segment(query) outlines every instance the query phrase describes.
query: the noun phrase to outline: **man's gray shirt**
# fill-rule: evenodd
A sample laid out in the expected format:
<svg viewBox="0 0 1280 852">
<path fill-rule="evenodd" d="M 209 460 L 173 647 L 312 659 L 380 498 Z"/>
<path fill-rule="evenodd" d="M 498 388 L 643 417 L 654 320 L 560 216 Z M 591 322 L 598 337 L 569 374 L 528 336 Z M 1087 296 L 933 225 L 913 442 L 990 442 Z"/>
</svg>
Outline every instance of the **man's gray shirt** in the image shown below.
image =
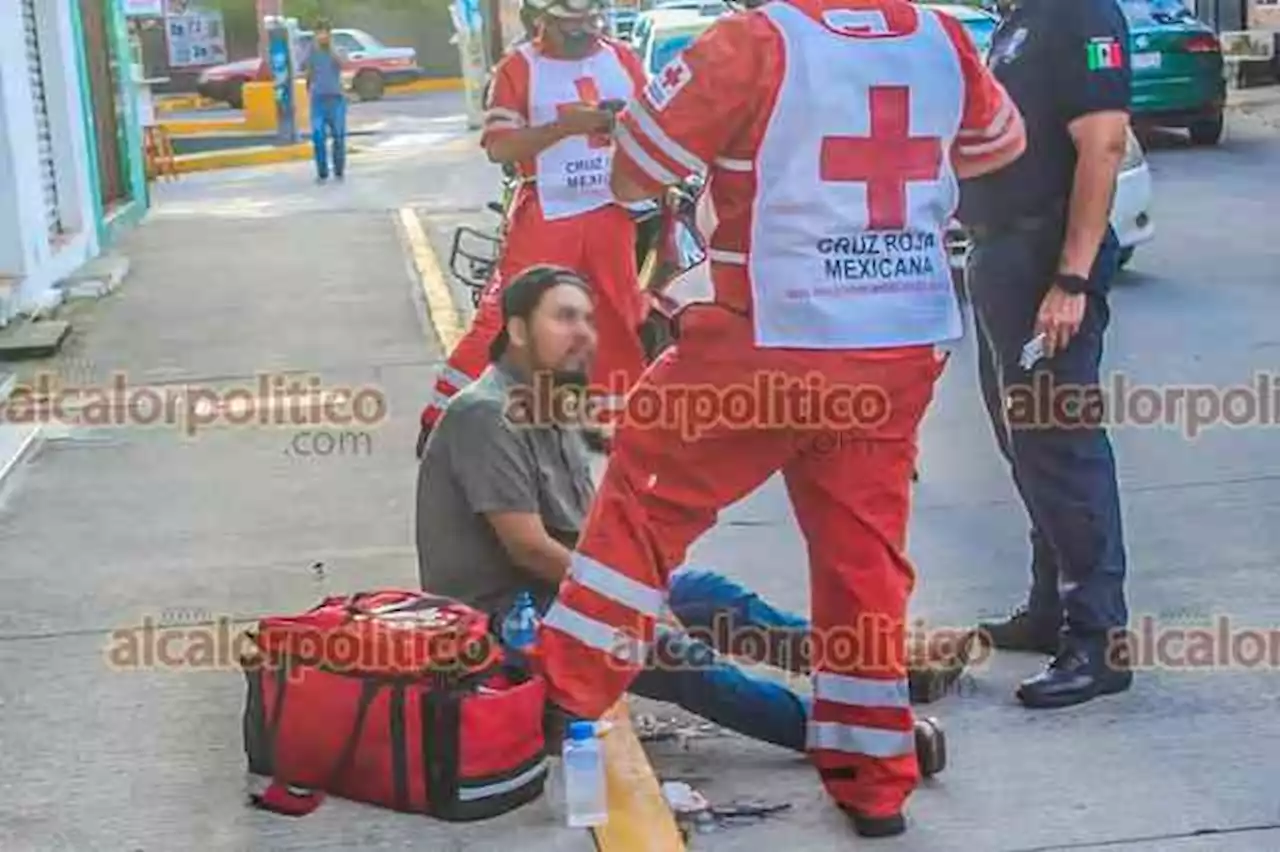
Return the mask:
<svg viewBox="0 0 1280 852">
<path fill-rule="evenodd" d="M 579 430 L 552 425 L 524 426 L 507 417 L 512 390 L 524 384 L 509 366 L 493 365 L 476 381 L 454 396 L 430 435 L 419 473 L 417 533 L 420 579 L 424 589 L 447 596 L 492 613 L 505 610 L 521 590 L 531 590 L 544 606 L 554 595 L 557 587 L 539 581 L 510 559 L 484 513 L 523 512 L 539 514 L 549 533 L 571 548 L 586 516 L 594 492 L 586 447 Z"/>
</svg>

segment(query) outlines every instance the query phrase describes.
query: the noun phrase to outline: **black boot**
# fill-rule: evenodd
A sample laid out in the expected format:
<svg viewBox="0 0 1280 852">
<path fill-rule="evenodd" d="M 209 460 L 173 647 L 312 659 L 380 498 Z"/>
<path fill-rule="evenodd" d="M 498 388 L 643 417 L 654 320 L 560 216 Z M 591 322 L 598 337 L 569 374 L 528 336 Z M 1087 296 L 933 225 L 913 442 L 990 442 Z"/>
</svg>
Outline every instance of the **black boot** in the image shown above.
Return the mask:
<svg viewBox="0 0 1280 852">
<path fill-rule="evenodd" d="M 906 824 L 904 816 L 900 813 L 883 817 L 870 817 L 859 814 L 848 807 L 840 807 L 850 819 L 858 835 L 869 838 L 882 838 L 900 835 L 906 831 Z"/>
<path fill-rule="evenodd" d="M 1053 655 L 1058 651 L 1060 625 L 1056 623 L 1051 624 L 1034 620 L 1026 606 L 1018 608 L 1008 619 L 992 622 L 980 622 L 979 627 L 979 639 L 999 649 L 1034 652 Z"/>
<path fill-rule="evenodd" d="M 1115 654 L 1105 639 L 1083 639 L 1068 637 L 1063 640 L 1062 648 L 1043 673 L 1022 682 L 1017 691 L 1017 696 L 1024 706 L 1031 708 L 1062 708 L 1086 702 L 1096 697 L 1126 691 L 1131 687 L 1133 676 L 1123 649 Z"/>
</svg>

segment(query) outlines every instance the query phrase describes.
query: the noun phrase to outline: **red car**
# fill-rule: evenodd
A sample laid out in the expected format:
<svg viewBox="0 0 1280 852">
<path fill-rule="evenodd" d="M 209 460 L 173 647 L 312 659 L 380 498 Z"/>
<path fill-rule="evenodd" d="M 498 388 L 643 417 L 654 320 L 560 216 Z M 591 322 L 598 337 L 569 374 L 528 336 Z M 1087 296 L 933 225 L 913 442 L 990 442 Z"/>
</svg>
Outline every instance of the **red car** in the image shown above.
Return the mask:
<svg viewBox="0 0 1280 852">
<path fill-rule="evenodd" d="M 345 28 L 332 30 L 333 45 L 341 57 L 345 77 L 349 78 L 351 88 L 361 101 L 380 99 L 386 85 L 415 81 L 425 75 L 416 62 L 416 51 L 412 48 L 388 47 L 363 30 Z M 243 107 L 242 89 L 246 82 L 271 80 L 269 68 L 260 56 L 211 67 L 202 72 L 197 83 L 197 92 L 206 98 L 227 103 L 238 110 Z M 298 64 L 311 50 L 313 32 L 303 31 L 298 33 Z"/>
</svg>

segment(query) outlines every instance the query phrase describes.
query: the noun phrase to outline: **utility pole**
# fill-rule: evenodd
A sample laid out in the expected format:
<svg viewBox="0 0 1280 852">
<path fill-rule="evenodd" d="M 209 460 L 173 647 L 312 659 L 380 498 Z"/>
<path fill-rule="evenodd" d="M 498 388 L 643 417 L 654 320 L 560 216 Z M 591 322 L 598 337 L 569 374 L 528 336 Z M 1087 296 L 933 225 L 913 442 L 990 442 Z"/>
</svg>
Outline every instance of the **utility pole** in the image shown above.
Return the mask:
<svg viewBox="0 0 1280 852">
<path fill-rule="evenodd" d="M 269 55 L 268 34 L 268 29 L 265 24 L 265 19 L 269 16 L 283 17 L 284 12 L 283 5 L 283 0 L 255 0 L 257 13 L 256 20 L 258 35 L 258 56 L 265 60 Z"/>
<path fill-rule="evenodd" d="M 485 15 L 489 38 L 488 50 L 490 67 L 496 65 L 503 55 L 505 46 L 502 30 L 502 0 L 485 0 Z"/>
</svg>

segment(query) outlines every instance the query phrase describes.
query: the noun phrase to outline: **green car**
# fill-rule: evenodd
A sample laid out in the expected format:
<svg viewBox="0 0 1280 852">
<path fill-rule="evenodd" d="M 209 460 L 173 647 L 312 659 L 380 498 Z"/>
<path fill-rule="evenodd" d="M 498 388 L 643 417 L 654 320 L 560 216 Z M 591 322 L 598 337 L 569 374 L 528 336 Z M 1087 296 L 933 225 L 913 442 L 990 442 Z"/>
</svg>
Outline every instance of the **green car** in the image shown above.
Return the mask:
<svg viewBox="0 0 1280 852">
<path fill-rule="evenodd" d="M 1223 133 L 1226 81 L 1220 43 L 1212 28 L 1202 22 L 1179 0 L 1120 0 L 1119 4 L 1128 21 L 1130 29 L 1130 63 L 1133 76 L 1132 118 L 1135 125 L 1187 128 L 1194 145 L 1216 145 Z"/>
</svg>

